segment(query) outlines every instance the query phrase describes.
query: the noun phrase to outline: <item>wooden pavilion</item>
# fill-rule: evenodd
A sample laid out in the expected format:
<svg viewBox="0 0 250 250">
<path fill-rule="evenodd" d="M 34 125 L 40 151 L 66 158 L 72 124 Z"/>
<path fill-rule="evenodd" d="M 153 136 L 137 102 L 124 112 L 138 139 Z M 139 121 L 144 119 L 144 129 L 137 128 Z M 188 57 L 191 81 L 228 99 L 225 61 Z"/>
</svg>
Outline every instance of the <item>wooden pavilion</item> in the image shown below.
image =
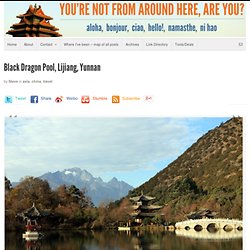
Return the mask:
<svg viewBox="0 0 250 250">
<path fill-rule="evenodd" d="M 152 218 L 157 215 L 158 210 L 162 208 L 162 206 L 152 204 L 152 203 L 155 199 L 155 197 L 153 197 L 145 195 L 143 193 L 139 196 L 129 198 L 132 203 L 132 207 L 133 211 L 130 215 L 134 218 L 134 222 L 141 224 L 142 222 L 145 218 Z"/>
</svg>

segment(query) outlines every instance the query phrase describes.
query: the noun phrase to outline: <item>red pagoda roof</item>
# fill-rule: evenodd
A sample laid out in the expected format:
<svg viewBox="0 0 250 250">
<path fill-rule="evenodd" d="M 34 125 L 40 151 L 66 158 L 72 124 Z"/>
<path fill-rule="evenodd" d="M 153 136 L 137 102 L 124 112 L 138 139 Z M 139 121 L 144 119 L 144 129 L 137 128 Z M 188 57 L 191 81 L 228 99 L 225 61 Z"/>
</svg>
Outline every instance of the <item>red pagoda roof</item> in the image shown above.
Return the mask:
<svg viewBox="0 0 250 250">
<path fill-rule="evenodd" d="M 35 4 L 34 8 L 31 4 L 29 7 L 29 8 L 25 14 L 21 14 L 17 16 L 17 18 L 21 18 L 21 19 L 25 17 L 34 16 L 40 17 L 47 20 L 52 20 L 53 18 L 44 14 L 43 9 L 42 11 L 40 4 L 38 8 L 37 7 Z"/>
<path fill-rule="evenodd" d="M 12 30 L 10 30 L 6 33 L 13 36 L 24 37 L 40 37 L 44 36 L 49 37 L 57 37 L 62 36 L 61 34 L 57 32 L 59 29 L 54 26 L 50 24 L 49 20 L 52 20 L 53 18 L 44 14 L 44 13 L 40 5 L 39 7 L 30 5 L 29 8 L 25 14 L 18 15 L 17 17 L 21 19 L 19 23 L 14 24 L 11 26 Z"/>
<path fill-rule="evenodd" d="M 31 23 L 31 22 L 27 20 L 24 20 L 19 23 L 15 24 L 14 24 L 10 27 L 12 28 L 19 29 L 17 28 L 25 27 L 38 26 L 36 27 L 42 26 L 46 28 L 48 28 L 55 31 L 58 30 L 59 30 L 59 29 L 49 23 L 49 21 L 46 21 L 44 20 L 39 23 Z"/>
</svg>

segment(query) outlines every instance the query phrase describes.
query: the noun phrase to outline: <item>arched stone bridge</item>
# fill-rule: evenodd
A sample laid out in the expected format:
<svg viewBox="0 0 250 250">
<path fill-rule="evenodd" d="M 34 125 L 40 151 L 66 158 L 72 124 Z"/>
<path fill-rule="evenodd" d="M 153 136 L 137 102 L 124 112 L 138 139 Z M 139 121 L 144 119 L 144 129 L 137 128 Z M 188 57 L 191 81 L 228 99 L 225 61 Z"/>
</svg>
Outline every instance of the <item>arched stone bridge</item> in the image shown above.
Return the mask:
<svg viewBox="0 0 250 250">
<path fill-rule="evenodd" d="M 243 222 L 240 220 L 236 220 L 219 218 L 217 219 L 199 219 L 189 220 L 178 222 L 175 225 L 176 229 L 184 229 L 186 230 L 193 229 L 197 231 L 200 231 L 204 229 L 207 229 L 208 231 L 212 230 L 216 229 L 214 230 L 222 229 L 226 231 L 230 231 L 234 229 L 237 230 L 241 231 L 243 228 Z"/>
<path fill-rule="evenodd" d="M 184 230 L 186 229 L 182 230 L 181 229 L 179 230 L 175 230 L 175 234 L 178 236 L 181 236 L 189 238 L 200 239 L 213 239 L 211 240 L 218 239 L 235 239 L 242 238 L 243 234 L 243 232 L 236 229 L 234 229 L 231 231 L 226 231 L 222 229 L 211 233 L 207 230 L 195 231 L 194 229 Z"/>
</svg>

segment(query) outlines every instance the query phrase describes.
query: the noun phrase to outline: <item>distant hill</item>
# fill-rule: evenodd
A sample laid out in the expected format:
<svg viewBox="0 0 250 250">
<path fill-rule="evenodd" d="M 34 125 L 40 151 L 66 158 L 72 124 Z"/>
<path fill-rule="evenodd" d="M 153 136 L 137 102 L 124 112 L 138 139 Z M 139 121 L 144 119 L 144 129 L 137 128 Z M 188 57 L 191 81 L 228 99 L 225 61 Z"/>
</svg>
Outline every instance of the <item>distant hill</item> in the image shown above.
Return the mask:
<svg viewBox="0 0 250 250">
<path fill-rule="evenodd" d="M 108 182 L 104 182 L 100 177 L 97 178 L 92 176 L 88 171 L 77 168 L 69 168 L 71 169 L 66 169 L 62 171 L 57 171 L 53 173 L 49 172 L 39 177 L 40 178 L 49 182 L 50 186 L 54 189 L 63 184 L 67 185 L 75 185 L 78 189 L 86 188 L 87 194 L 91 199 L 94 205 L 98 205 L 102 202 L 108 202 L 117 200 L 127 195 L 129 190 L 133 189 L 133 187 L 122 181 L 118 181 L 115 177 Z"/>
<path fill-rule="evenodd" d="M 235 218 L 242 218 L 242 129 L 242 118 L 234 117 L 214 129 L 209 131 L 199 139 L 179 157 L 147 182 L 134 190 L 130 191 L 129 196 L 138 195 L 142 191 L 146 194 L 156 197 L 157 204 L 165 205 L 164 212 L 167 220 L 178 220 L 183 219 L 191 212 L 206 208 L 216 212 L 218 217 Z"/>
</svg>

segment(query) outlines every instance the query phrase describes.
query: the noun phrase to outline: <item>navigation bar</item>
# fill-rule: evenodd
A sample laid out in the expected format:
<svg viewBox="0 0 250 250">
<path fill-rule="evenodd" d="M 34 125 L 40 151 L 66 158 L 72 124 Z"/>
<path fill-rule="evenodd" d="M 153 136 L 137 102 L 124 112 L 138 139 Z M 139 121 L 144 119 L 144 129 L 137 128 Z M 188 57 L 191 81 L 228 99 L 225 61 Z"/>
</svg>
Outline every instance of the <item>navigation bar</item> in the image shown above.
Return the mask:
<svg viewBox="0 0 250 250">
<path fill-rule="evenodd" d="M 118 39 L 110 38 L 42 38 L 5 38 L 5 50 L 42 50 L 40 51 L 49 50 L 112 50 L 246 50 L 246 39 L 244 38 L 171 38 L 166 39 L 160 38 L 116 38 Z"/>
</svg>

